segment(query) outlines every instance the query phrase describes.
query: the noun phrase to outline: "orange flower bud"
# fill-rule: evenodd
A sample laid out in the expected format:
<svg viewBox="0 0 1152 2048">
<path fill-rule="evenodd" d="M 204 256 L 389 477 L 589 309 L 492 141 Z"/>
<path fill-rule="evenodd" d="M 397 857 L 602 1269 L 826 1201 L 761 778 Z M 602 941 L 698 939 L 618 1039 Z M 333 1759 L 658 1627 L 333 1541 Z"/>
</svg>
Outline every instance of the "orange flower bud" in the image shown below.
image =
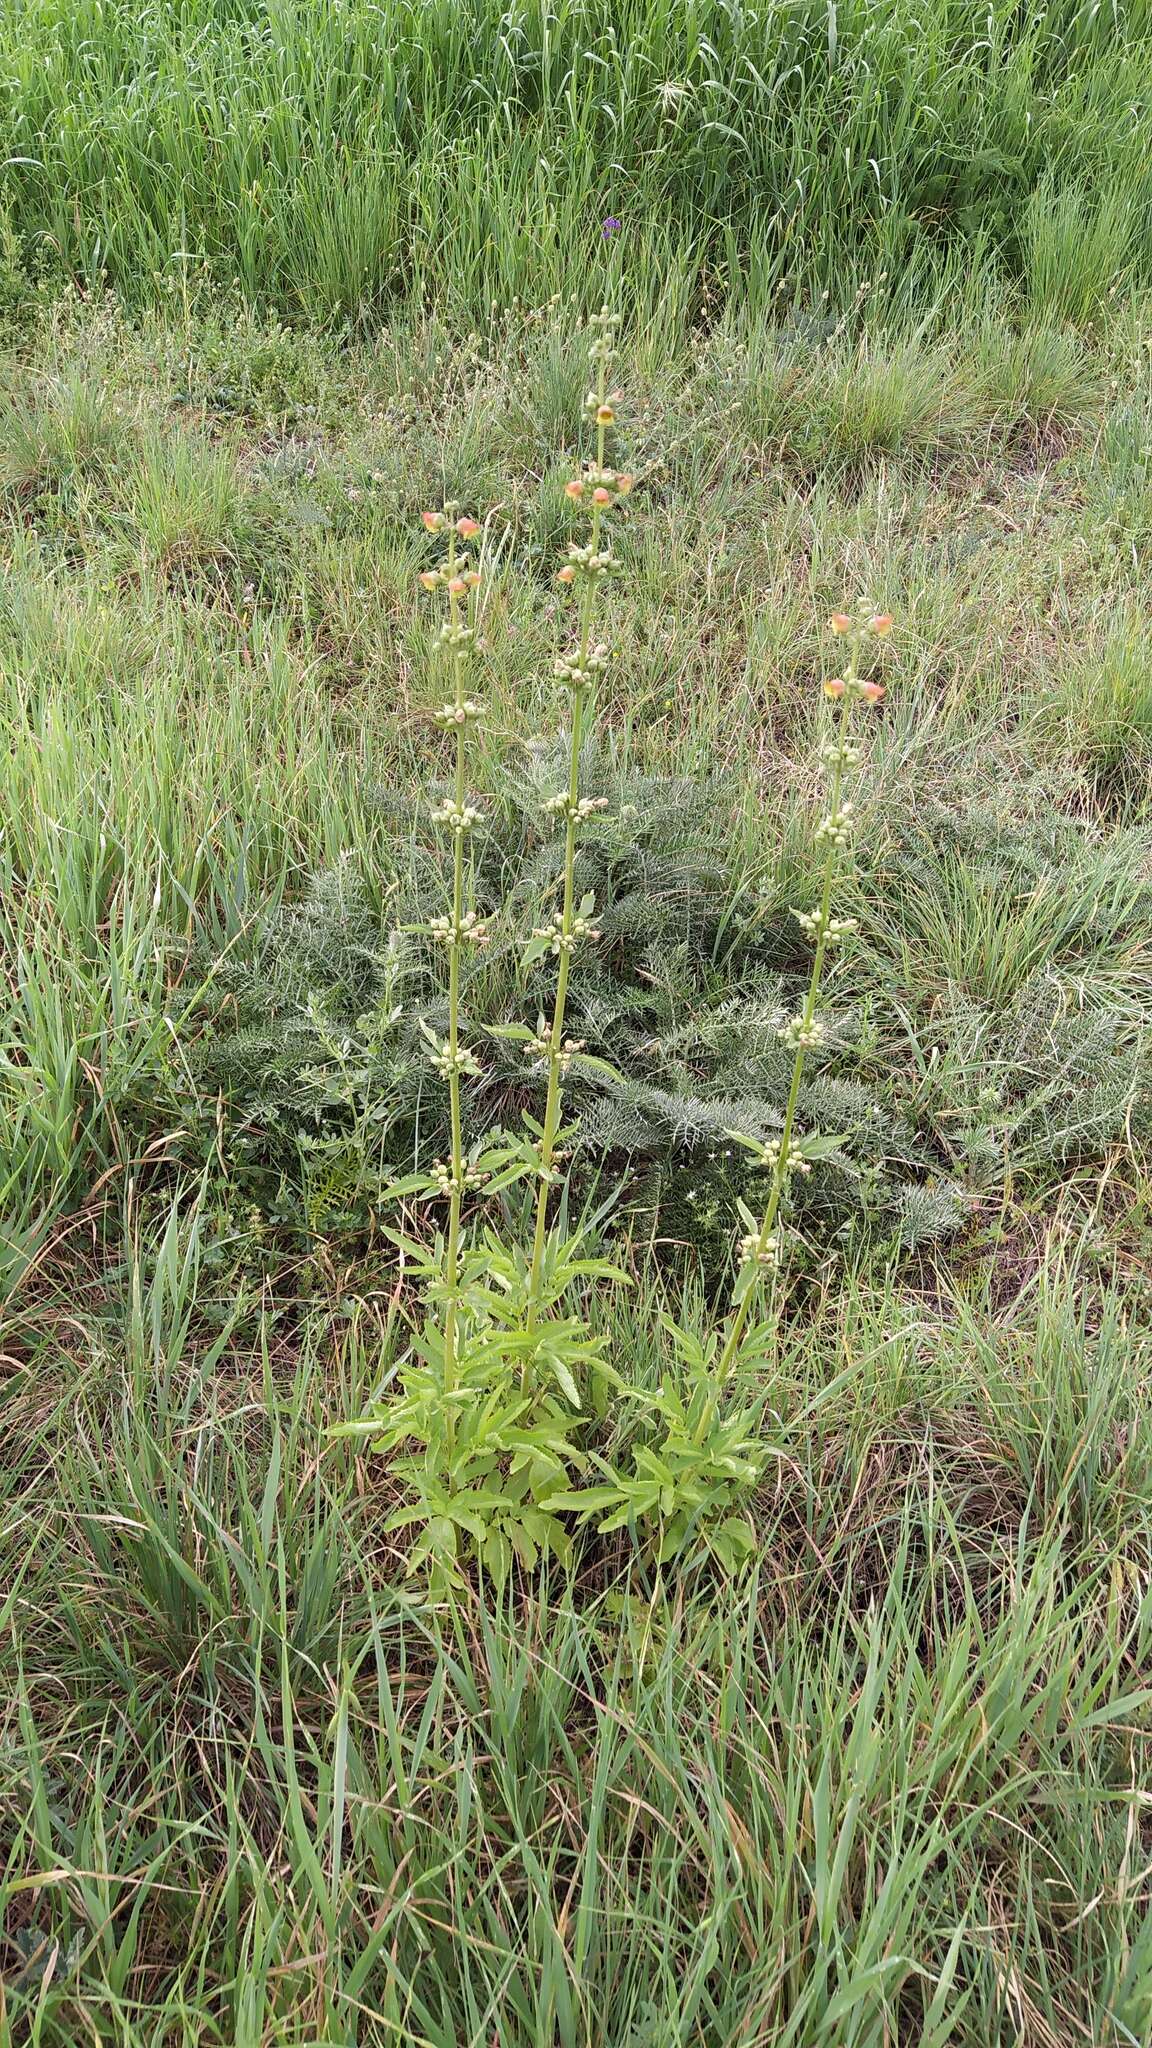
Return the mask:
<svg viewBox="0 0 1152 2048">
<path fill-rule="evenodd" d="M 843 697 L 846 685 L 843 678 L 834 678 L 825 681 L 823 686 L 825 695 L 832 699 L 839 699 Z"/>
<path fill-rule="evenodd" d="M 436 590 L 440 581 L 439 573 L 435 571 L 427 571 L 420 574 L 419 580 L 424 589 L 428 591 Z"/>
<path fill-rule="evenodd" d="M 584 486 L 581 480 L 574 479 L 565 484 L 565 493 L 570 499 L 578 500 L 583 496 Z"/>
<path fill-rule="evenodd" d="M 467 586 L 462 576 L 457 575 L 452 577 L 448 580 L 447 587 L 450 593 L 457 596 L 463 594 Z"/>
<path fill-rule="evenodd" d="M 602 507 L 612 504 L 612 493 L 606 488 L 602 486 L 596 488 L 593 492 L 593 502 Z"/>
<path fill-rule="evenodd" d="M 430 532 L 437 532 L 444 526 L 444 517 L 442 513 L 434 511 L 424 511 L 421 516 L 425 528 Z"/>
<path fill-rule="evenodd" d="M 860 683 L 860 693 L 866 701 L 874 703 L 878 702 L 886 695 L 885 686 L 870 680 Z"/>
<path fill-rule="evenodd" d="M 575 572 L 573 565 L 567 564 L 560 569 L 557 573 L 557 580 L 566 583 L 570 583 L 574 580 Z"/>
<path fill-rule="evenodd" d="M 880 614 L 872 617 L 869 623 L 871 631 L 879 637 L 884 637 L 891 631 L 894 621 L 892 615 Z"/>
<path fill-rule="evenodd" d="M 464 573 L 462 581 L 468 588 L 473 589 L 477 588 L 481 581 L 480 573 L 475 570 L 469 570 Z"/>
<path fill-rule="evenodd" d="M 630 473 L 625 473 L 617 476 L 615 483 L 616 489 L 619 495 L 626 495 L 632 490 L 635 480 L 634 476 Z"/>
<path fill-rule="evenodd" d="M 851 630 L 852 622 L 848 616 L 841 612 L 834 612 L 829 619 L 829 626 L 834 633 L 841 634 L 847 633 Z"/>
<path fill-rule="evenodd" d="M 466 539 L 471 538 L 480 532 L 479 522 L 472 518 L 465 516 L 456 520 L 456 532 L 462 538 Z"/>
</svg>

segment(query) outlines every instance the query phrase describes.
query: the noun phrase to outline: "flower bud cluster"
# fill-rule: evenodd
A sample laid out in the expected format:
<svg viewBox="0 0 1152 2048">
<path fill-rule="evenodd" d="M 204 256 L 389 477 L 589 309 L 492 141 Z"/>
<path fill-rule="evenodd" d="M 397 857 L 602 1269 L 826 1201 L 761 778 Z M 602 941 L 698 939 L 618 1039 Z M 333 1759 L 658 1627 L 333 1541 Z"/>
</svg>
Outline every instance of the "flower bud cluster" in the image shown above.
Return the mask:
<svg viewBox="0 0 1152 2048">
<path fill-rule="evenodd" d="M 822 765 L 831 769 L 848 767 L 858 765 L 863 757 L 863 749 L 840 736 L 832 736 L 821 741 L 818 748 L 818 757 Z"/>
<path fill-rule="evenodd" d="M 812 1049 L 824 1039 L 824 1024 L 817 1016 L 807 1017 L 801 1014 L 789 1019 L 780 1029 L 778 1035 L 783 1044 L 792 1051 Z"/>
<path fill-rule="evenodd" d="M 538 1030 L 526 1043 L 525 1050 L 535 1060 L 554 1060 L 561 1074 L 567 1074 L 574 1060 L 587 1048 L 587 1040 L 566 1037 L 554 1056 L 551 1039 L 541 1020 Z"/>
<path fill-rule="evenodd" d="M 545 816 L 562 818 L 582 823 L 594 815 L 607 809 L 609 800 L 605 798 L 578 797 L 574 799 L 566 790 L 543 801 L 541 808 Z"/>
<path fill-rule="evenodd" d="M 857 919 L 834 917 L 819 907 L 811 913 L 793 909 L 792 914 L 803 932 L 810 939 L 818 942 L 822 936 L 826 945 L 832 947 L 841 944 L 844 938 L 857 929 Z"/>
<path fill-rule="evenodd" d="M 468 910 L 462 914 L 459 925 L 455 925 L 449 916 L 439 916 L 432 919 L 429 926 L 430 935 L 450 948 L 463 944 L 484 946 L 490 943 L 490 935 L 487 927 L 475 911 Z"/>
<path fill-rule="evenodd" d="M 847 802 L 840 805 L 838 809 L 824 817 L 816 829 L 814 837 L 817 844 L 826 843 L 838 848 L 843 848 L 848 844 L 852 829 L 852 804 Z"/>
<path fill-rule="evenodd" d="M 468 567 L 466 558 L 458 558 L 455 574 L 445 566 L 421 572 L 419 580 L 423 588 L 430 592 L 443 587 L 453 596 L 461 597 L 471 590 L 478 588 L 481 580 L 479 572 Z"/>
<path fill-rule="evenodd" d="M 547 940 L 554 954 L 573 954 L 579 941 L 598 941 L 602 936 L 602 932 L 592 926 L 590 920 L 575 914 L 566 930 L 562 916 L 557 916 L 550 924 L 533 930 L 532 939 Z"/>
<path fill-rule="evenodd" d="M 630 473 L 619 473 L 611 468 L 590 464 L 583 471 L 580 477 L 569 481 L 565 486 L 565 495 L 576 502 L 586 498 L 603 509 L 609 508 L 631 492 L 636 478 Z"/>
<path fill-rule="evenodd" d="M 479 522 L 468 516 L 453 517 L 456 511 L 455 505 L 447 504 L 439 511 L 427 510 L 422 513 L 422 522 L 426 530 L 431 533 L 438 533 L 453 525 L 458 537 L 466 540 L 475 537 L 480 531 Z"/>
<path fill-rule="evenodd" d="M 755 1264 L 767 1270 L 777 1270 L 781 1264 L 782 1244 L 779 1234 L 771 1233 L 762 1241 L 757 1233 L 751 1232 L 740 1238 L 738 1247 L 741 1265 Z"/>
<path fill-rule="evenodd" d="M 465 1166 L 461 1174 L 453 1174 L 451 1163 L 442 1159 L 433 1161 L 430 1177 L 435 1187 L 429 1192 L 433 1197 L 440 1196 L 447 1198 L 457 1193 L 464 1194 L 467 1190 L 482 1187 L 490 1177 L 488 1172 L 473 1166 Z"/>
<path fill-rule="evenodd" d="M 479 1075 L 482 1071 L 474 1053 L 466 1047 L 458 1045 L 454 1054 L 447 1040 L 430 1047 L 429 1057 L 434 1068 L 444 1079 L 449 1079 L 454 1075 Z"/>
<path fill-rule="evenodd" d="M 839 635 L 862 635 L 866 633 L 878 638 L 884 638 L 891 632 L 894 621 L 892 615 L 882 613 L 869 616 L 862 615 L 856 618 L 842 612 L 834 612 L 829 619 L 830 630 Z"/>
<path fill-rule="evenodd" d="M 568 560 L 557 573 L 557 580 L 570 584 L 582 577 L 595 581 L 619 573 L 620 566 L 610 548 L 594 549 L 591 544 L 583 545 L 569 543 Z"/>
<path fill-rule="evenodd" d="M 475 640 L 475 629 L 462 622 L 449 620 L 442 623 L 438 631 L 437 639 L 439 644 L 454 651 L 462 651 L 472 646 Z"/>
<path fill-rule="evenodd" d="M 432 714 L 434 723 L 443 730 L 450 730 L 478 722 L 486 716 L 486 706 L 471 699 L 464 699 L 459 702 L 445 702 Z"/>
<path fill-rule="evenodd" d="M 588 350 L 589 360 L 594 364 L 611 361 L 615 353 L 615 332 L 621 317 L 604 306 L 598 314 L 591 316 L 589 326 L 592 331 L 592 337 Z M 596 397 L 593 392 L 593 410 Z"/>
<path fill-rule="evenodd" d="M 431 816 L 434 823 L 446 826 L 455 833 L 462 834 L 469 832 L 483 815 L 479 809 L 470 805 L 458 806 L 452 798 L 448 798 L 432 810 Z"/>
<path fill-rule="evenodd" d="M 621 393 L 617 392 L 612 393 L 601 399 L 597 391 L 591 389 L 585 396 L 585 409 L 598 427 L 608 428 L 614 425 L 616 416 L 615 406 L 619 401 Z"/>
<path fill-rule="evenodd" d="M 790 1142 L 786 1153 L 783 1154 L 781 1140 L 774 1139 L 763 1142 L 757 1163 L 772 1172 L 778 1172 L 783 1176 L 795 1175 L 805 1176 L 811 1173 L 811 1164 L 805 1157 L 799 1147 Z"/>
<path fill-rule="evenodd" d="M 845 677 L 836 677 L 826 680 L 823 687 L 825 696 L 835 700 L 878 702 L 885 696 L 885 687 L 873 680 L 851 675 Z"/>
<path fill-rule="evenodd" d="M 608 665 L 608 651 L 606 645 L 601 643 L 586 651 L 582 660 L 579 648 L 571 654 L 558 656 L 554 663 L 554 675 L 565 682 L 572 688 L 586 688 Z"/>
</svg>

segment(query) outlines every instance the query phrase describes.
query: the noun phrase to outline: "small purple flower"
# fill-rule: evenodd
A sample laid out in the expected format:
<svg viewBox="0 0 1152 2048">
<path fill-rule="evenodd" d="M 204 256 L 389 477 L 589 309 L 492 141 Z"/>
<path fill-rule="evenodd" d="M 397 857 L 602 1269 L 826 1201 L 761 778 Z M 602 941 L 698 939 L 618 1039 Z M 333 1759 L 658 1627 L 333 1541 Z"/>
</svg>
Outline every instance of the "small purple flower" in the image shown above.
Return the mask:
<svg viewBox="0 0 1152 2048">
<path fill-rule="evenodd" d="M 609 216 L 602 224 L 602 237 L 607 240 L 621 229 L 622 223 L 620 219 Z"/>
</svg>

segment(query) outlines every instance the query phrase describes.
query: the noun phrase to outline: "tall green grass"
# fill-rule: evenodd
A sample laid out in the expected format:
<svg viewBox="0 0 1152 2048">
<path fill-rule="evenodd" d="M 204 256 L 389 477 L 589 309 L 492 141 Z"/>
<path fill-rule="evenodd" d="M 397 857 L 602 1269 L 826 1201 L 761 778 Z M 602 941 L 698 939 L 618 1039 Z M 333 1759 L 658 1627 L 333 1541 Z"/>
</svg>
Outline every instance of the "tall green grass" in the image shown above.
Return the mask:
<svg viewBox="0 0 1152 2048">
<path fill-rule="evenodd" d="M 0 2026 L 14 2042 L 275 2048 L 323 2043 L 469 2048 L 1034 2048 L 1064 2040 L 1140 2048 L 1152 2018 L 1144 1824 L 1151 1735 L 1148 1345 L 1113 1298 L 1073 1305 L 1087 1272 L 1055 1258 L 1000 1316 L 953 1299 L 939 1327 L 893 1293 L 848 1290 L 794 1333 L 773 1398 L 777 1475 L 756 1504 L 764 1556 L 743 1585 L 655 1581 L 609 1548 L 575 1576 L 439 1606 L 396 1590 L 397 1561 L 381 1538 L 387 1470 L 324 1443 L 327 1424 L 362 1399 L 380 1363 L 381 1325 L 364 1304 L 327 1341 L 232 1299 L 231 1274 L 203 1265 L 205 1219 L 190 1187 L 141 1225 L 124 1215 L 124 1315 L 86 1305 L 6 1398 L 4 1690 L 0 1707 L 0 1890 L 7 1910 Z M 652 1385 L 655 1295 L 642 1285 L 637 1306 L 613 1319 L 613 1357 L 634 1386 Z M 218 1309 L 214 1342 L 190 1350 L 189 1332 Z"/>
<path fill-rule="evenodd" d="M 495 0 L 161 0 L 147 8 L 130 0 L 13 0 L 0 19 L 0 223 L 7 221 L 9 284 L 21 264 L 114 285 L 135 298 L 192 291 L 204 275 L 296 317 L 365 319 L 396 299 L 434 298 L 467 323 L 516 295 L 539 300 L 602 266 L 601 219 L 618 216 L 625 296 L 686 311 L 734 287 L 763 301 L 778 288 L 848 300 L 861 277 L 887 271 L 889 291 L 914 292 L 957 253 L 996 261 L 1038 300 L 1089 317 L 1119 276 L 1146 276 L 1152 245 L 1152 176 L 1147 143 L 1148 14 L 1144 0 L 1043 0 L 1031 9 L 945 0 L 561 0 L 509 8 Z"/>
</svg>

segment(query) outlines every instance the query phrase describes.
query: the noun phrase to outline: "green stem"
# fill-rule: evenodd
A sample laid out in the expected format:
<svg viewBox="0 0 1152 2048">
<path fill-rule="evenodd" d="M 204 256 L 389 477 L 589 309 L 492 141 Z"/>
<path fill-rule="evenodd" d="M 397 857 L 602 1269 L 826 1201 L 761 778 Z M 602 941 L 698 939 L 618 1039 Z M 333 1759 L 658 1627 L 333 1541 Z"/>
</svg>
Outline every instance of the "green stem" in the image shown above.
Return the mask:
<svg viewBox="0 0 1152 2048">
<path fill-rule="evenodd" d="M 756 1248 L 758 1256 L 767 1250 L 779 1213 L 789 1172 L 789 1151 L 805 1066 L 807 1048 L 802 1042 L 796 1047 L 779 1143 L 779 1150 Z M 820 900 L 820 923 L 806 997 L 801 1016 L 802 1030 L 807 1031 L 814 1019 L 828 944 L 828 926 L 838 849 L 834 840 L 829 840 L 825 853 Z M 748 1322 L 754 1289 L 750 1287 L 732 1313 L 717 1369 L 718 1378 L 725 1381 L 732 1369 Z M 836 727 L 838 743 L 835 754 L 829 813 L 839 812 L 843 778 L 844 742 L 850 696 L 844 694 Z M 853 647 L 847 678 L 855 679 L 856 651 Z"/>
<path fill-rule="evenodd" d="M 539 1178 L 525 1320 L 529 1331 L 535 1329 L 540 1307 L 549 1199 L 556 1143 L 563 1108 L 562 1061 L 564 1027 L 571 960 L 571 947 L 561 945 L 552 1019 L 548 1042 L 548 1084 L 539 1153 Z M 570 939 L 573 928 L 579 780 L 586 692 L 582 684 L 573 691 L 561 929 L 562 940 Z M 596 580 L 590 575 L 583 594 L 579 649 L 579 668 L 585 673 L 591 646 Z M 594 554 L 599 548 L 602 518 L 602 505 L 593 502 L 589 543 Z M 605 427 L 597 422 L 596 474 L 602 473 L 605 465 Z M 598 359 L 597 396 L 599 410 L 605 399 L 607 364 L 603 355 Z"/>
<path fill-rule="evenodd" d="M 570 951 L 562 949 L 560 954 L 553 1014 L 548 1044 L 548 1084 L 539 1153 L 539 1178 L 527 1306 L 527 1328 L 533 1330 L 537 1319 L 546 1236 L 548 1197 L 563 1100 L 560 1059 L 571 957 Z M 566 935 L 571 929 L 574 889 L 575 819 L 569 812 L 566 836 L 562 930 Z M 578 769 L 582 727 L 583 690 L 576 690 L 573 699 L 569 784 L 570 801 L 578 789 Z"/>
<path fill-rule="evenodd" d="M 460 935 L 463 913 L 464 877 L 464 834 L 458 830 L 453 833 L 452 936 L 449 946 L 449 1011 L 448 1044 L 450 1057 L 449 1090 L 451 1137 L 451 1184 L 445 1268 L 444 1382 L 446 1394 L 455 1387 L 458 1331 L 457 1306 L 464 1162 L 460 1075 L 455 1061 L 459 1047 Z M 466 791 L 465 726 L 457 722 L 454 787 L 456 811 L 463 811 Z M 464 663 L 462 649 L 457 644 L 453 649 L 454 701 L 458 710 L 464 699 Z M 456 576 L 456 535 L 449 527 L 448 575 Z M 454 628 L 461 622 L 458 593 L 449 592 L 450 618 Z M 446 1425 L 450 1444 L 454 1417 L 449 1405 Z"/>
</svg>

